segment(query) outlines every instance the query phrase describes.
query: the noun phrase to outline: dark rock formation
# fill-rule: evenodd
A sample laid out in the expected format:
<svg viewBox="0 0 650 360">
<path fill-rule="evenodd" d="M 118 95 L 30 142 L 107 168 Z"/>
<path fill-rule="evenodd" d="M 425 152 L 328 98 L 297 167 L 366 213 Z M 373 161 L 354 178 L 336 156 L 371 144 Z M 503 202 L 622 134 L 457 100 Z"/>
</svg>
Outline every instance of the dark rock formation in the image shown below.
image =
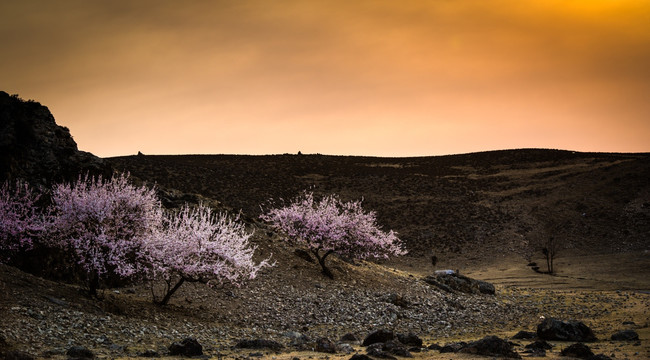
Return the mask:
<svg viewBox="0 0 650 360">
<path fill-rule="evenodd" d="M 263 339 L 256 339 L 252 340 L 241 340 L 234 346 L 238 348 L 255 349 L 263 349 L 265 348 L 273 350 L 278 351 L 284 348 L 284 346 L 276 341 Z"/>
<path fill-rule="evenodd" d="M 316 341 L 315 349 L 317 352 L 332 353 L 337 353 L 336 344 L 329 339 L 327 338 L 321 338 Z"/>
<path fill-rule="evenodd" d="M 394 332 L 389 330 L 380 329 L 368 335 L 363 341 L 362 346 L 368 346 L 377 343 L 384 343 L 395 338 Z"/>
<path fill-rule="evenodd" d="M 408 346 L 418 347 L 422 347 L 423 342 L 421 338 L 414 334 L 410 333 L 411 334 L 397 334 L 397 338 L 399 341 L 401 343 Z"/>
<path fill-rule="evenodd" d="M 176 342 L 172 343 L 169 347 L 169 351 L 170 355 L 177 355 L 190 357 L 203 355 L 203 347 L 199 344 L 197 340 L 193 338 L 185 338 L 180 342 Z"/>
<path fill-rule="evenodd" d="M 633 330 L 623 330 L 615 333 L 611 335 L 611 340 L 618 341 L 628 341 L 639 340 L 639 336 L 637 332 Z"/>
<path fill-rule="evenodd" d="M 569 341 L 586 342 L 592 342 L 597 340 L 592 330 L 582 322 L 576 321 L 563 321 L 552 318 L 547 318 L 537 326 L 537 334 L 540 339 L 549 340 Z"/>
<path fill-rule="evenodd" d="M 430 275 L 424 278 L 424 281 L 431 285 L 433 285 L 445 291 L 450 292 L 456 291 L 469 294 L 486 294 L 495 295 L 495 289 L 492 284 L 481 280 L 472 279 L 463 275 L 455 273 L 447 274 L 446 272 L 434 275 Z"/>
<path fill-rule="evenodd" d="M 520 359 L 521 357 L 518 353 L 513 350 L 513 345 L 509 342 L 496 336 L 488 336 L 484 338 L 470 343 L 460 349 L 460 353 L 465 353 L 477 355 L 502 357 L 507 358 Z"/>
<path fill-rule="evenodd" d="M 80 174 L 102 175 L 109 178 L 112 173 L 111 167 L 101 159 L 87 152 L 79 151 L 68 129 L 57 125 L 54 118 L 47 107 L 33 101 L 24 101 L 19 98 L 0 91 L 0 182 L 17 179 L 24 179 L 35 185 L 42 185 L 47 187 L 56 182 L 76 180 Z"/>
<path fill-rule="evenodd" d="M 561 356 L 568 356 L 577 358 L 586 359 L 593 357 L 594 355 L 589 347 L 581 343 L 577 343 L 569 346 L 561 351 Z"/>
</svg>

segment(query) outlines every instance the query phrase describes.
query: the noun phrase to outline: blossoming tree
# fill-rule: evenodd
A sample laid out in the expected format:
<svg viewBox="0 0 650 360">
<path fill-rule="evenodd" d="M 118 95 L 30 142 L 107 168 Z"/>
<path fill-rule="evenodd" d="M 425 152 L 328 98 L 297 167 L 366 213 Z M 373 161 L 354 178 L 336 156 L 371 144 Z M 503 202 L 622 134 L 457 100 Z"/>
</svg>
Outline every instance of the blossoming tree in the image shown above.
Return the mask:
<svg viewBox="0 0 650 360">
<path fill-rule="evenodd" d="M 213 286 L 228 283 L 238 286 L 245 280 L 253 279 L 261 268 L 271 266 L 268 259 L 256 264 L 253 260 L 254 248 L 248 241 L 252 234 L 246 231 L 244 223 L 223 213 L 214 214 L 210 207 L 201 204 L 196 207 L 191 207 L 186 204 L 180 211 L 165 213 L 162 230 L 146 244 L 148 257 L 156 277 L 164 280 L 166 284 L 165 293 L 161 300 L 157 300 L 154 293 L 154 301 L 164 306 L 184 282 L 198 282 Z"/>
<path fill-rule="evenodd" d="M 51 211 L 54 216 L 52 227 L 52 244 L 72 253 L 76 261 L 87 274 L 87 284 L 91 295 L 95 295 L 101 279 L 110 275 L 116 275 L 123 278 L 135 277 L 146 273 L 148 266 L 143 250 L 143 244 L 148 241 L 160 225 L 162 218 L 162 210 L 154 190 L 144 186 L 138 187 L 129 183 L 127 175 L 122 174 L 105 181 L 101 178 L 80 177 L 75 184 L 60 184 L 53 187 Z"/>
<path fill-rule="evenodd" d="M 333 279 L 333 274 L 327 267 L 325 263 L 327 257 L 333 253 L 355 259 L 378 258 L 387 258 L 392 255 L 402 255 L 407 252 L 401 247 L 401 242 L 394 231 L 384 232 L 377 223 L 375 213 L 363 211 L 360 201 L 343 202 L 337 195 L 326 196 L 317 202 L 312 192 L 305 192 L 287 206 L 270 210 L 260 216 L 264 220 L 270 222 L 275 229 L 284 232 L 290 242 L 305 246 L 316 256 L 324 274 Z"/>
<path fill-rule="evenodd" d="M 36 204 L 41 197 L 31 189 L 27 183 L 17 182 L 14 188 L 7 181 L 0 188 L 0 262 L 7 261 L 15 254 L 19 252 L 31 249 L 34 241 L 43 231 L 47 222 L 40 209 Z"/>
</svg>

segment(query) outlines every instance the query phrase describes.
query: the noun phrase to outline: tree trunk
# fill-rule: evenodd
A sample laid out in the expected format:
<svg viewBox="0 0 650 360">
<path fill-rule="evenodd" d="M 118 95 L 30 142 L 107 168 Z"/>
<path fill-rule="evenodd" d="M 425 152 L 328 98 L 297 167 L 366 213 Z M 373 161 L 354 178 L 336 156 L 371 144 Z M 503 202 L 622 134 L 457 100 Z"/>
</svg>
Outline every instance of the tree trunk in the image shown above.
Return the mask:
<svg viewBox="0 0 650 360">
<path fill-rule="evenodd" d="M 327 251 L 321 258 L 317 249 L 312 250 L 312 251 L 318 260 L 318 261 L 322 268 L 322 273 L 331 279 L 334 279 L 334 276 L 330 269 L 326 267 L 325 262 L 326 258 L 332 253 L 335 251 L 331 250 Z"/>
<path fill-rule="evenodd" d="M 89 296 L 97 298 L 97 290 L 99 287 L 99 276 L 94 272 L 87 274 L 88 278 Z"/>
<path fill-rule="evenodd" d="M 179 281 L 177 282 L 173 288 L 169 289 L 161 301 L 155 303 L 162 306 L 167 304 L 171 297 L 185 281 L 185 278 L 181 277 Z"/>
</svg>

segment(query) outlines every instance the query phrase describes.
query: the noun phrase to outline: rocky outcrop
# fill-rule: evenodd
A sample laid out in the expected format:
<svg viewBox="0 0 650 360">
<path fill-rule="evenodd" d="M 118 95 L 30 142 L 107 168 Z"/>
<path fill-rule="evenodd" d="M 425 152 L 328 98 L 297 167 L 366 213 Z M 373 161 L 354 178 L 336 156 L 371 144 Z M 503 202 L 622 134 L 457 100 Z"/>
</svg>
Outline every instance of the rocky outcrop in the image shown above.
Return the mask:
<svg viewBox="0 0 650 360">
<path fill-rule="evenodd" d="M 454 272 L 455 273 L 439 273 L 425 277 L 424 281 L 441 289 L 448 292 L 452 292 L 456 291 L 469 294 L 486 294 L 495 295 L 495 289 L 492 284 L 481 280 L 472 279 Z"/>
<path fill-rule="evenodd" d="M 567 341 L 588 342 L 592 342 L 597 340 L 592 330 L 585 324 L 579 321 L 563 321 L 552 318 L 546 318 L 537 326 L 537 334 L 540 339 L 549 340 Z"/>
<path fill-rule="evenodd" d="M 17 96 L 0 91 L 0 182 L 17 179 L 24 179 L 33 184 L 48 186 L 56 182 L 76 180 L 80 173 L 89 173 L 93 175 L 110 176 L 112 172 L 111 167 L 101 159 L 88 152 L 79 151 L 76 144 L 67 128 L 57 125 L 54 118 L 48 108 L 35 101 L 24 101 Z"/>
</svg>

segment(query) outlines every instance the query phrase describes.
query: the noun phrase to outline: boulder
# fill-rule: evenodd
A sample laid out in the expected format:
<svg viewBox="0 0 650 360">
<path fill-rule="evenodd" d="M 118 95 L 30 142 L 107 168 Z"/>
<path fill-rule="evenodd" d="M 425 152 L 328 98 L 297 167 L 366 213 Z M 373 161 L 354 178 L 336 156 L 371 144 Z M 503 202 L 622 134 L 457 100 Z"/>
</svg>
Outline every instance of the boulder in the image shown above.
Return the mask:
<svg viewBox="0 0 650 360">
<path fill-rule="evenodd" d="M 618 341 L 630 341 L 639 340 L 639 336 L 637 332 L 633 330 L 623 330 L 615 333 L 611 335 L 611 340 Z"/>
<path fill-rule="evenodd" d="M 255 349 L 263 349 L 265 348 L 273 350 L 278 351 L 285 347 L 281 344 L 273 340 L 257 339 L 251 340 L 241 340 L 234 346 L 238 348 Z"/>
<path fill-rule="evenodd" d="M 363 341 L 362 346 L 368 346 L 377 343 L 384 343 L 395 338 L 394 331 L 381 329 L 376 331 L 369 334 Z"/>
<path fill-rule="evenodd" d="M 348 333 L 344 335 L 343 335 L 340 340 L 342 342 L 350 342 L 355 343 L 360 341 L 356 335 L 352 333 Z"/>
<path fill-rule="evenodd" d="M 590 348 L 588 346 L 581 343 L 575 343 L 566 348 L 561 351 L 561 356 L 568 356 L 583 359 L 587 359 L 593 357 L 594 355 Z"/>
<path fill-rule="evenodd" d="M 420 347 L 422 347 L 423 343 L 422 339 L 417 336 L 417 335 L 410 333 L 408 334 L 397 334 L 397 338 L 399 342 L 407 346 Z"/>
<path fill-rule="evenodd" d="M 190 337 L 184 339 L 180 342 L 173 342 L 169 347 L 169 355 L 177 355 L 190 357 L 203 355 L 203 349 L 196 339 Z"/>
<path fill-rule="evenodd" d="M 315 349 L 317 352 L 332 353 L 337 353 L 336 344 L 329 339 L 327 338 L 321 338 L 316 341 Z"/>
<path fill-rule="evenodd" d="M 492 284 L 481 280 L 472 279 L 466 276 L 453 272 L 441 272 L 425 277 L 423 280 L 429 284 L 448 292 L 452 292 L 456 291 L 469 294 L 486 294 L 495 295 L 495 289 Z"/>
<path fill-rule="evenodd" d="M 516 359 L 521 359 L 521 356 L 517 352 L 513 350 L 513 345 L 508 341 L 495 336 L 487 336 L 482 339 L 472 342 L 463 347 L 460 351 L 462 353 L 477 355 L 501 357 Z"/>
<path fill-rule="evenodd" d="M 546 318 L 537 327 L 537 335 L 540 339 L 547 340 L 569 341 L 584 342 L 592 342 L 597 340 L 592 330 L 588 326 L 581 322 L 571 320 L 567 321 L 563 321 L 552 318 Z"/>
</svg>

